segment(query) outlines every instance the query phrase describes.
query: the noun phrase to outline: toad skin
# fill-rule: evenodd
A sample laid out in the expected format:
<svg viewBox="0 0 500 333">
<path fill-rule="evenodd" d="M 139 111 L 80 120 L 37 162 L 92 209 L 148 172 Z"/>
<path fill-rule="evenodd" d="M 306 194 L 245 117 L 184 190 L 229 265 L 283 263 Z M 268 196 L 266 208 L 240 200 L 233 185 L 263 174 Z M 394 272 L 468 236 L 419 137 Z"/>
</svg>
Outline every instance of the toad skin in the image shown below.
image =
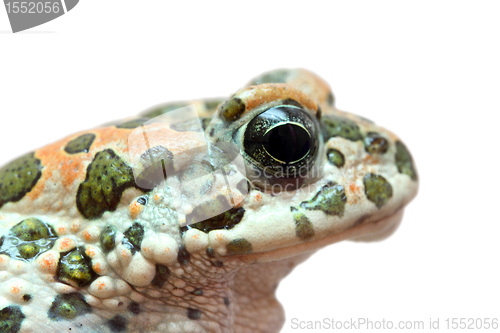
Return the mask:
<svg viewBox="0 0 500 333">
<path fill-rule="evenodd" d="M 71 332 L 83 333 L 108 332 L 146 333 L 175 332 L 278 332 L 284 323 L 284 311 L 274 295 L 278 282 L 319 248 L 346 239 L 369 241 L 381 239 L 391 234 L 401 221 L 404 208 L 418 192 L 418 175 L 410 152 L 400 138 L 365 118 L 336 109 L 332 91 L 323 80 L 308 70 L 274 70 L 259 76 L 227 99 L 176 102 L 145 111 L 138 116 L 77 133 L 18 158 L 0 168 L 0 333 Z M 157 119 L 187 105 L 195 106 L 202 122 L 181 122 L 167 126 Z M 225 154 L 225 147 L 235 148 L 244 163 L 244 176 Z M 130 141 L 139 128 L 153 140 L 146 146 Z M 161 164 L 150 163 L 148 157 L 161 157 Z"/>
</svg>

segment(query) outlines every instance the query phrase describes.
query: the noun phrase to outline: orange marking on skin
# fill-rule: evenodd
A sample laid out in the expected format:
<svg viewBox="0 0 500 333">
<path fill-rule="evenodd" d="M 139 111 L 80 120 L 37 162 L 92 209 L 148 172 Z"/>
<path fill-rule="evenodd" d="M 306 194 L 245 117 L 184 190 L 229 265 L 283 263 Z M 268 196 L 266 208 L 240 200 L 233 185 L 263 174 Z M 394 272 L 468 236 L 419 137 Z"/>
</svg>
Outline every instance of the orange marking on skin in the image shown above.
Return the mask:
<svg viewBox="0 0 500 333">
<path fill-rule="evenodd" d="M 90 241 L 92 238 L 91 234 L 87 231 L 85 231 L 84 234 L 84 238 L 88 241 Z"/>
<path fill-rule="evenodd" d="M 106 285 L 102 280 L 98 285 L 98 289 L 101 290 L 105 288 L 106 286 Z"/>
<path fill-rule="evenodd" d="M 137 203 L 138 202 L 133 202 L 129 207 L 129 211 L 132 218 L 135 219 L 137 216 L 142 210 L 143 206 Z"/>
<path fill-rule="evenodd" d="M 233 197 L 234 201 L 236 207 L 240 207 L 243 202 L 245 198 L 243 195 L 239 195 L 234 193 L 235 192 L 231 192 L 233 193 Z"/>
<path fill-rule="evenodd" d="M 53 255 L 51 254 L 49 254 L 45 256 L 42 261 L 42 268 L 44 268 L 46 270 L 50 271 L 54 269 L 55 269 L 56 261 Z"/>
<path fill-rule="evenodd" d="M 160 197 L 157 193 L 154 198 L 155 201 L 159 201 L 160 199 Z"/>
<path fill-rule="evenodd" d="M 222 241 L 224 238 L 222 234 L 218 233 L 217 232 L 216 237 L 218 241 Z"/>
<path fill-rule="evenodd" d="M 37 199 L 42 193 L 45 187 L 46 182 L 50 181 L 55 171 L 59 171 L 61 179 L 58 180 L 58 185 L 63 187 L 60 192 L 66 191 L 72 194 L 76 190 L 72 185 L 76 182 L 80 183 L 85 180 L 87 168 L 92 161 L 95 154 L 100 151 L 108 148 L 112 149 L 123 158 L 127 161 L 127 140 L 130 130 L 118 129 L 115 127 L 107 127 L 93 130 L 79 132 L 53 143 L 39 149 L 35 153 L 35 157 L 41 160 L 42 170 L 42 175 L 36 185 L 28 195 L 31 200 Z M 72 140 L 86 133 L 91 133 L 97 135 L 88 153 L 68 154 L 64 151 L 64 147 Z"/>
<path fill-rule="evenodd" d="M 99 274 L 101 272 L 101 268 L 102 268 L 100 263 L 96 263 L 92 266 L 94 271 Z"/>
<path fill-rule="evenodd" d="M 66 238 L 61 241 L 61 246 L 62 248 L 66 248 L 70 246 L 70 240 Z"/>
<path fill-rule="evenodd" d="M 15 286 L 12 286 L 11 291 L 12 294 L 18 294 L 20 291 L 19 287 Z"/>
<path fill-rule="evenodd" d="M 33 201 L 40 197 L 43 193 L 47 182 L 55 180 L 60 193 L 76 194 L 77 186 L 85 180 L 88 167 L 97 152 L 107 149 L 111 149 L 125 161 L 128 165 L 132 164 L 128 141 L 133 129 L 119 129 L 114 126 L 110 126 L 76 133 L 54 143 L 50 144 L 35 151 L 35 157 L 41 161 L 42 168 L 42 175 L 33 189 L 25 196 Z M 190 132 L 179 132 L 159 123 L 146 126 L 150 142 L 161 143 L 174 154 L 183 154 L 194 147 L 206 145 L 203 134 Z M 88 132 L 96 135 L 95 139 L 88 153 L 68 154 L 64 151 L 64 147 L 72 140 Z M 141 155 L 144 151 L 144 147 L 137 146 L 133 156 Z M 54 172 L 59 172 L 59 178 L 53 179 Z M 41 211 L 48 211 L 44 207 Z"/>
<path fill-rule="evenodd" d="M 77 232 L 78 231 L 80 226 L 79 227 L 79 222 L 76 222 L 71 225 L 71 229 L 73 232 Z"/>
<path fill-rule="evenodd" d="M 361 187 L 356 185 L 355 183 L 350 183 L 348 187 L 348 190 L 352 192 L 355 195 L 349 195 L 348 198 L 347 203 L 351 205 L 356 204 L 357 204 L 360 199 L 360 197 Z"/>
<path fill-rule="evenodd" d="M 351 183 L 349 186 L 350 191 L 353 192 L 357 192 L 359 191 L 359 187 L 358 186 L 357 187 L 355 183 Z"/>
<path fill-rule="evenodd" d="M 95 251 L 91 248 L 87 248 L 86 250 L 86 254 L 90 257 L 94 257 L 95 255 Z"/>
<path fill-rule="evenodd" d="M 192 236 L 192 239 L 194 239 L 198 240 L 199 239 L 199 235 L 196 235 L 196 234 Z"/>
<path fill-rule="evenodd" d="M 66 228 L 64 226 L 60 226 L 58 229 L 58 233 L 61 234 L 65 234 Z"/>
<path fill-rule="evenodd" d="M 315 115 L 317 111 L 317 104 L 307 95 L 301 91 L 286 84 L 280 84 L 271 83 L 267 84 L 263 84 L 258 86 L 253 86 L 245 88 L 238 92 L 235 96 L 242 99 L 246 106 L 244 114 L 264 104 L 276 101 L 290 98 L 298 102 L 309 110 Z"/>
<path fill-rule="evenodd" d="M 260 202 L 262 199 L 262 195 L 259 193 L 255 194 L 254 194 L 252 198 L 253 202 Z"/>
<path fill-rule="evenodd" d="M 373 164 L 380 164 L 380 161 L 378 157 L 376 156 L 371 155 L 367 155 L 363 158 L 363 162 L 366 164 L 370 163 Z"/>
<path fill-rule="evenodd" d="M 128 258 L 128 251 L 126 250 L 122 250 L 122 254 L 121 252 L 122 257 L 126 258 L 127 256 Z"/>
</svg>

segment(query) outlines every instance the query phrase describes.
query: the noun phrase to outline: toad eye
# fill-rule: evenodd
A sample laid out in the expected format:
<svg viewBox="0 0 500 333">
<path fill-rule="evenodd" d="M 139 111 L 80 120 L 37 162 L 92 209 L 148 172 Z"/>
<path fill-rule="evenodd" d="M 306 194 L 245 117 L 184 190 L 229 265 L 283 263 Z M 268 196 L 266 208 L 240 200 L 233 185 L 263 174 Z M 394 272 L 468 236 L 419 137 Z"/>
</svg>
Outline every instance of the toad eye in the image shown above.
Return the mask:
<svg viewBox="0 0 500 333">
<path fill-rule="evenodd" d="M 301 176 L 306 175 L 314 164 L 316 159 L 320 141 L 318 137 L 320 132 L 318 122 L 306 111 L 301 108 L 290 105 L 283 105 L 271 108 L 257 115 L 249 122 L 244 130 L 243 139 L 243 150 L 254 166 L 265 173 L 265 178 L 269 179 L 271 183 L 289 183 L 291 178 L 295 179 L 299 177 L 299 171 Z"/>
</svg>

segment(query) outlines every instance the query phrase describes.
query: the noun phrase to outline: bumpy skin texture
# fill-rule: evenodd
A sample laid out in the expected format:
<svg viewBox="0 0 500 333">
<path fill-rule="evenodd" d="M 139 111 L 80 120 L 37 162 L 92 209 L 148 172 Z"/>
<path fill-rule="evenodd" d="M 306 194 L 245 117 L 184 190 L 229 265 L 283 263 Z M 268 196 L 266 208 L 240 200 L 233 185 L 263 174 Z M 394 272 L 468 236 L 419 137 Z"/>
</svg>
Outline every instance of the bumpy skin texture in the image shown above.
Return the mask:
<svg viewBox="0 0 500 333">
<path fill-rule="evenodd" d="M 314 74 L 304 70 L 278 70 L 259 77 L 227 99 L 173 103 L 145 111 L 142 115 L 75 134 L 19 158 L 0 169 L 0 332 L 18 333 L 71 331 L 84 333 L 107 332 L 279 332 L 284 320 L 284 313 L 274 294 L 279 281 L 318 248 L 344 239 L 371 240 L 386 237 L 398 226 L 404 206 L 417 194 L 418 176 L 410 152 L 398 137 L 367 119 L 335 109 L 333 94 L 326 83 Z M 189 121 L 165 126 L 157 117 L 192 103 L 201 117 L 201 123 Z M 239 169 L 229 162 L 235 155 L 220 153 L 226 147 L 235 147 L 244 162 L 246 178 L 236 179 Z M 141 145 L 128 142 L 137 127 L 155 144 Z M 248 141 L 260 132 L 265 143 Z M 270 165 L 271 174 L 258 173 Z M 308 172 L 297 177 L 299 166 Z M 246 147 L 252 147 L 252 153 L 247 155 Z"/>
</svg>

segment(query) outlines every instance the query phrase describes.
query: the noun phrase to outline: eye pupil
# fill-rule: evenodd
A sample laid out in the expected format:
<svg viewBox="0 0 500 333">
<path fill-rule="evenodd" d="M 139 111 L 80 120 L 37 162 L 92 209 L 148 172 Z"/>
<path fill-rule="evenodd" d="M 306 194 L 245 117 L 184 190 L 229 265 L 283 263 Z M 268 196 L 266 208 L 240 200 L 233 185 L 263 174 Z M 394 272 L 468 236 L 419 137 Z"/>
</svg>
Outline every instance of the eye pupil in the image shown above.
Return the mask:
<svg viewBox="0 0 500 333">
<path fill-rule="evenodd" d="M 296 124 L 290 123 L 283 123 L 275 126 L 265 133 L 262 144 L 267 153 L 273 158 L 283 163 L 288 163 L 286 164 L 297 162 L 306 156 L 314 143 L 314 140 L 306 129 Z"/>
<path fill-rule="evenodd" d="M 317 163 L 318 153 L 320 141 L 319 136 L 320 131 L 318 122 L 308 111 L 293 105 L 287 104 L 269 108 L 251 119 L 246 126 L 242 141 L 244 154 L 252 168 L 252 180 L 262 188 L 272 184 L 289 185 L 295 188 L 301 184 L 308 181 L 309 176 L 316 177 L 317 173 L 310 172 Z"/>
</svg>

